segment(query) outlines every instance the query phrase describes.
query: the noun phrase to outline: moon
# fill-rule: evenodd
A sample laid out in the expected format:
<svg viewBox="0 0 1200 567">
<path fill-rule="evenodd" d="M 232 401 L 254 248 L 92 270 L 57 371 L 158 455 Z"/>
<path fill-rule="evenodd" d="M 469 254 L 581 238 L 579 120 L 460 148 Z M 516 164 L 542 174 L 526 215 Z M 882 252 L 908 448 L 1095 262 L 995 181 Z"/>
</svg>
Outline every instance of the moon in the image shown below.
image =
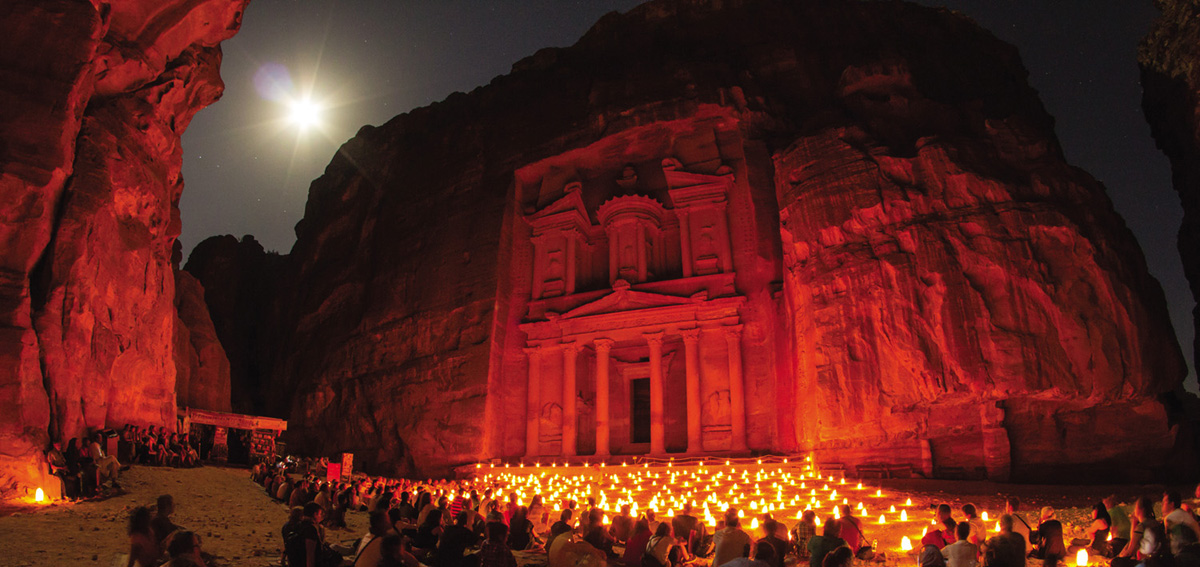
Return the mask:
<svg viewBox="0 0 1200 567">
<path fill-rule="evenodd" d="M 322 107 L 309 99 L 299 99 L 291 102 L 289 106 L 288 120 L 300 130 L 304 130 L 319 125 L 322 112 Z"/>
</svg>

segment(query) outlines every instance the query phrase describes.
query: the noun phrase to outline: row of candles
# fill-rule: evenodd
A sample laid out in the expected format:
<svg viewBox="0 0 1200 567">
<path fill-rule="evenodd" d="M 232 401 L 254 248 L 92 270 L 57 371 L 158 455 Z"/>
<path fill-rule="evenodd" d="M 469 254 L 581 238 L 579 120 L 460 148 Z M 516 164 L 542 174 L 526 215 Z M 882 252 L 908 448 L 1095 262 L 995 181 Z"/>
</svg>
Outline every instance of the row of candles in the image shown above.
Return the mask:
<svg viewBox="0 0 1200 567">
<path fill-rule="evenodd" d="M 750 515 L 749 528 L 759 529 L 759 517 L 769 515 L 777 520 L 800 519 L 806 510 L 816 512 L 816 525 L 820 527 L 822 512 L 835 519 L 840 517 L 839 505 L 851 505 L 855 516 L 865 519 L 892 537 L 912 521 L 908 509 L 914 506 L 911 496 L 884 493 L 882 489 L 819 472 L 809 456 L 799 463 L 784 459 L 774 462 L 702 462 L 677 465 L 673 462 L 590 466 L 540 466 L 478 464 L 477 477 L 486 484 L 498 483 L 501 487 L 496 498 L 506 498 L 509 493 L 515 494 L 519 503 L 527 504 L 535 495 L 540 495 L 555 512 L 560 511 L 564 501 L 573 500 L 583 505 L 592 497 L 598 508 L 605 511 L 604 521 L 627 505 L 634 517 L 649 509 L 659 517 L 672 517 L 687 505 L 713 529 L 718 525 L 717 518 L 730 508 L 737 508 L 739 517 Z M 913 540 L 904 534 L 894 548 L 906 552 L 913 551 Z M 1088 566 L 1086 551 L 1081 551 L 1075 560 L 1078 566 Z M 990 520 L 985 510 L 980 517 L 985 523 Z M 880 511 L 877 519 L 871 511 Z M 999 521 L 993 529 L 999 532 Z"/>
</svg>

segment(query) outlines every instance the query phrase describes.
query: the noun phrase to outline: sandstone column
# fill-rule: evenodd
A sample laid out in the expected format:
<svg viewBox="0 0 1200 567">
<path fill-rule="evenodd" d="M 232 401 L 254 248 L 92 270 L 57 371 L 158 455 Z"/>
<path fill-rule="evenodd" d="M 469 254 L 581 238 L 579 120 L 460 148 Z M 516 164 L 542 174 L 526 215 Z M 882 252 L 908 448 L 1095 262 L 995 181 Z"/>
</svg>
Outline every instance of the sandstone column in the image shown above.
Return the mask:
<svg viewBox="0 0 1200 567">
<path fill-rule="evenodd" d="M 612 339 L 600 338 L 594 341 L 597 355 L 596 360 L 596 455 L 606 457 L 610 455 L 610 426 L 609 403 L 609 356 L 613 343 Z"/>
<path fill-rule="evenodd" d="M 563 380 L 562 403 L 563 410 L 562 417 L 562 437 L 561 452 L 564 457 L 570 457 L 576 455 L 577 425 L 577 414 L 576 365 L 579 346 L 576 342 L 568 342 L 563 344 Z"/>
<path fill-rule="evenodd" d="M 701 426 L 700 414 L 701 410 L 700 395 L 700 368 L 698 347 L 700 333 L 699 329 L 689 329 L 681 331 L 685 349 L 686 377 L 686 401 L 688 442 L 687 453 L 698 453 L 702 451 Z"/>
<path fill-rule="evenodd" d="M 539 397 L 541 348 L 536 346 L 523 349 L 528 358 L 527 403 L 527 431 L 526 458 L 537 457 L 539 452 L 539 435 L 538 426 L 540 415 L 540 402 Z"/>
<path fill-rule="evenodd" d="M 650 353 L 649 361 L 650 365 L 651 438 L 650 454 L 657 455 L 665 453 L 665 436 L 662 363 L 662 344 L 664 332 L 660 331 L 655 333 L 648 333 L 644 335 L 649 345 Z"/>
<path fill-rule="evenodd" d="M 732 434 L 730 451 L 743 451 L 747 450 L 745 392 L 742 374 L 741 337 L 742 325 L 723 326 L 727 347 L 729 375 L 731 423 Z"/>
<path fill-rule="evenodd" d="M 725 203 L 721 203 L 718 207 L 717 213 L 719 232 L 717 236 L 719 240 L 719 245 L 721 253 L 721 271 L 724 273 L 733 273 L 731 241 L 731 237 L 727 215 L 727 209 Z"/>
</svg>

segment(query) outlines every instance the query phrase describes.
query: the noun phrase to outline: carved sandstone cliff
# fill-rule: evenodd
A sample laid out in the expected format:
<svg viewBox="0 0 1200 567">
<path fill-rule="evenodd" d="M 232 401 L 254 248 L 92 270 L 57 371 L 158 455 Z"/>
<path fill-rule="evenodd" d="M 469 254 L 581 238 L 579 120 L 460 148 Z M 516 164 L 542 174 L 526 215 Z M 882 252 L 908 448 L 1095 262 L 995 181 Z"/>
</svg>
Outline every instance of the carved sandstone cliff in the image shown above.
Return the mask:
<svg viewBox="0 0 1200 567">
<path fill-rule="evenodd" d="M 1184 210 L 1184 217 L 1178 236 L 1178 247 L 1194 298 L 1200 299 L 1200 0 L 1158 0 L 1157 4 L 1163 13 L 1140 47 L 1139 60 L 1143 90 L 1143 109 L 1159 148 L 1167 155 L 1172 164 L 1173 182 Z M 1198 331 L 1192 348 L 1200 354 L 1200 333 Z M 1194 310 L 1193 315 L 1200 330 L 1200 312 Z"/>
<path fill-rule="evenodd" d="M 128 423 L 174 425 L 176 402 L 174 348 L 176 321 L 172 248 L 180 229 L 177 205 L 182 187 L 180 137 L 195 112 L 216 100 L 221 91 L 219 42 L 233 35 L 239 24 L 245 0 L 97 2 L 16 0 L 0 8 L 0 175 L 0 416 L 0 493 L 22 487 L 39 474 L 37 463 L 49 440 L 81 435 L 87 429 Z"/>
<path fill-rule="evenodd" d="M 272 357 L 268 381 L 284 402 L 265 409 L 288 416 L 290 448 L 321 453 L 352 451 L 367 469 L 426 476 L 481 458 L 569 454 L 565 437 L 577 434 L 579 455 L 595 448 L 597 368 L 608 368 L 620 394 L 642 371 L 667 374 L 666 450 L 687 446 L 684 367 L 700 369 L 705 451 L 739 450 L 730 405 L 744 395 L 746 447 L 761 451 L 816 450 L 820 459 L 856 465 L 893 461 L 936 475 L 1031 479 L 1095 469 L 1113 477 L 1143 477 L 1160 464 L 1174 440 L 1160 396 L 1176 389 L 1185 373 L 1158 284 L 1148 275 L 1140 249 L 1094 179 L 1065 163 L 1050 124 L 1014 49 L 954 13 L 898 3 L 659 0 L 601 20 L 573 48 L 541 50 L 489 85 L 359 131 L 311 186 L 306 213 L 278 284 L 278 317 L 258 344 Z M 722 322 L 705 318 L 644 343 L 553 342 L 528 330 L 555 328 L 580 313 L 651 324 L 649 305 L 713 305 L 738 305 Z M 679 270 L 685 218 L 679 183 L 707 183 L 729 224 L 698 224 L 692 251 L 726 237 L 732 243 L 701 271 Z M 620 233 L 599 228 L 617 198 L 640 203 L 654 243 L 637 270 L 608 273 L 626 259 L 602 260 Z M 576 210 L 581 250 L 542 261 L 530 224 L 557 210 Z M 564 257 L 578 277 L 529 282 L 561 271 Z M 637 434 L 612 444 L 639 453 Z M 578 387 L 555 382 L 561 371 Z M 684 357 L 683 342 L 701 351 Z"/>
</svg>

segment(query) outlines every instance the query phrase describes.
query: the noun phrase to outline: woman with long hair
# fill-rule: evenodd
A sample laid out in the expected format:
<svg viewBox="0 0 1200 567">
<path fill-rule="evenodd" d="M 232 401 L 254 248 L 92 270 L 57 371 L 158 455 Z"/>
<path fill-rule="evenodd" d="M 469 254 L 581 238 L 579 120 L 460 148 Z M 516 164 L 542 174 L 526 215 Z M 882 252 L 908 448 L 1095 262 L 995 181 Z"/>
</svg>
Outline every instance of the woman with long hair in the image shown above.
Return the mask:
<svg viewBox="0 0 1200 567">
<path fill-rule="evenodd" d="M 152 567 L 158 564 L 161 553 L 151 526 L 152 520 L 152 515 L 149 507 L 139 506 L 132 511 L 129 518 L 128 531 L 130 543 L 130 549 L 127 567 L 137 565 L 141 567 Z"/>
</svg>

